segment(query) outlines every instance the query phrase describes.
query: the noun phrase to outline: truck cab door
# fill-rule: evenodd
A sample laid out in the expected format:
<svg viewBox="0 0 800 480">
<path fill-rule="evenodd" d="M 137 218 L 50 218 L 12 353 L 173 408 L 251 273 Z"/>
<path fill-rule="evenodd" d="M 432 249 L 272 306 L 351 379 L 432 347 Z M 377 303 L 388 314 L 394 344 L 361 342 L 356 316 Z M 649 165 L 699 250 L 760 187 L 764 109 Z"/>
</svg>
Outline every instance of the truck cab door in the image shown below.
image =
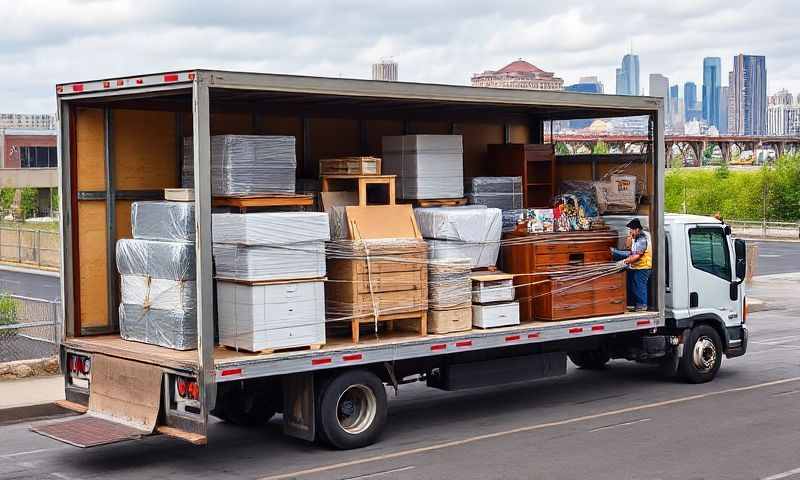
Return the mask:
<svg viewBox="0 0 800 480">
<path fill-rule="evenodd" d="M 691 316 L 712 315 L 723 321 L 726 327 L 740 326 L 742 317 L 741 306 L 741 293 L 734 277 L 733 267 L 735 260 L 725 225 L 686 225 L 689 246 L 688 279 L 687 285 L 689 290 L 689 309 Z"/>
</svg>

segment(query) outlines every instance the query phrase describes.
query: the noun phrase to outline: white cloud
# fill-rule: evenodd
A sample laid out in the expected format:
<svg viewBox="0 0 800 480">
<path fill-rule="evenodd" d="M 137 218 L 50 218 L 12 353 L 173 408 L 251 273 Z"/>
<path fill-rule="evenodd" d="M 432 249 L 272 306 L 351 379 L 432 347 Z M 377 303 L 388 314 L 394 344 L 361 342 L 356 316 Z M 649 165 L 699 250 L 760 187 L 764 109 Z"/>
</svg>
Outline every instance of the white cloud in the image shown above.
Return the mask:
<svg viewBox="0 0 800 480">
<path fill-rule="evenodd" d="M 800 92 L 800 73 L 795 42 L 798 13 L 792 0 L 739 1 L 733 0 L 672 0 L 665 2 L 642 2 L 638 0 L 574 1 L 517 0 L 488 2 L 484 0 L 378 2 L 367 0 L 292 0 L 259 2 L 196 0 L 54 0 L 27 1 L 1 0 L 5 26 L 0 32 L 0 111 L 40 112 L 54 110 L 54 83 L 194 67 L 367 78 L 371 63 L 384 56 L 398 60 L 401 80 L 467 84 L 472 73 L 498 68 L 520 56 L 572 83 L 584 75 L 599 75 L 610 93 L 614 91 L 614 70 L 632 44 L 641 61 L 641 85 L 646 89 L 649 72 L 665 73 L 673 84 L 692 80 L 700 85 L 703 56 L 721 56 L 724 72 L 731 68 L 732 57 L 739 52 L 766 55 L 770 92 L 783 87 Z"/>
</svg>

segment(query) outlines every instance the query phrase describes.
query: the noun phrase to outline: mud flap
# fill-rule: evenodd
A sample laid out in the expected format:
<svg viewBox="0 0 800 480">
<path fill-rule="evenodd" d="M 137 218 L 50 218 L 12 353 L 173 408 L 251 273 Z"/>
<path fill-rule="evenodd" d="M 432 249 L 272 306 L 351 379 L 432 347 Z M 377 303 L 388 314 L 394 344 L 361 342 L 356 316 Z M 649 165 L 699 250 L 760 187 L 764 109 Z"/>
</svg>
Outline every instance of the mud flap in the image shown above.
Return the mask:
<svg viewBox="0 0 800 480">
<path fill-rule="evenodd" d="M 66 443 L 84 448 L 140 438 L 155 432 L 160 406 L 163 373 L 157 366 L 96 354 L 92 358 L 92 372 L 88 412 L 79 418 L 32 427 L 33 431 Z"/>
<path fill-rule="evenodd" d="M 297 438 L 309 441 L 315 441 L 315 415 L 314 392 L 314 374 L 297 374 L 287 376 L 283 380 L 284 409 L 283 422 L 284 434 Z"/>
</svg>

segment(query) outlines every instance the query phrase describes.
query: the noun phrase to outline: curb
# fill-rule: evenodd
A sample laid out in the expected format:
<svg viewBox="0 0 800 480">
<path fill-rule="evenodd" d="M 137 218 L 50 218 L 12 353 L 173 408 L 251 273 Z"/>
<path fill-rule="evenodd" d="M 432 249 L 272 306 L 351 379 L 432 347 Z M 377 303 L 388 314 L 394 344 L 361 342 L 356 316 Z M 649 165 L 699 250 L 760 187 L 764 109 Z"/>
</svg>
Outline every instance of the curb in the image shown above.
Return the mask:
<svg viewBox="0 0 800 480">
<path fill-rule="evenodd" d="M 59 374 L 59 364 L 57 355 L 51 357 L 29 360 L 22 360 L 0 363 L 0 382 L 9 381 L 20 379 L 54 376 Z"/>
<path fill-rule="evenodd" d="M 79 413 L 56 404 L 57 403 L 45 403 L 35 405 L 23 406 L 0 409 L 0 426 L 6 426 L 24 422 L 51 419 L 80 415 Z"/>
<path fill-rule="evenodd" d="M 0 270 L 14 272 L 23 273 L 53 277 L 60 278 L 60 272 L 56 270 L 47 270 L 28 267 L 23 266 L 15 264 L 0 262 Z"/>
</svg>

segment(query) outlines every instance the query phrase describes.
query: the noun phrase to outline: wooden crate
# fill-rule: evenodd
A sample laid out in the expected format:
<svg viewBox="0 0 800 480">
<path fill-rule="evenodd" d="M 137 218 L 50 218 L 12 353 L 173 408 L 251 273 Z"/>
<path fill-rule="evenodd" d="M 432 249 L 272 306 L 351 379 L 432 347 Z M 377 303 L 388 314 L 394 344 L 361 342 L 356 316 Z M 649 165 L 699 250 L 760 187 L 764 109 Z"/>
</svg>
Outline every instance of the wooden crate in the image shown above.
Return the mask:
<svg viewBox="0 0 800 480">
<path fill-rule="evenodd" d="M 376 310 L 378 323 L 412 319 L 418 321 L 420 334 L 425 336 L 427 327 L 421 324 L 426 321 L 428 296 L 427 285 L 427 247 L 423 240 L 409 239 L 398 244 L 387 242 L 383 246 L 369 245 L 370 258 L 369 263 L 355 242 L 351 254 L 345 255 L 352 258 L 341 258 L 329 257 L 327 264 L 328 280 L 325 291 L 328 320 L 342 319 L 351 323 L 353 343 L 358 343 L 360 325 L 374 323 Z M 394 326 L 390 322 L 389 329 Z"/>
<path fill-rule="evenodd" d="M 381 159 L 376 157 L 362 156 L 354 156 L 352 157 L 346 157 L 326 159 L 320 159 L 319 164 L 319 169 L 320 175 L 381 175 Z"/>
<path fill-rule="evenodd" d="M 437 334 L 443 334 L 462 331 L 466 331 L 472 329 L 472 306 L 467 306 L 463 308 L 444 310 L 429 310 L 428 315 L 428 333 Z"/>
</svg>

